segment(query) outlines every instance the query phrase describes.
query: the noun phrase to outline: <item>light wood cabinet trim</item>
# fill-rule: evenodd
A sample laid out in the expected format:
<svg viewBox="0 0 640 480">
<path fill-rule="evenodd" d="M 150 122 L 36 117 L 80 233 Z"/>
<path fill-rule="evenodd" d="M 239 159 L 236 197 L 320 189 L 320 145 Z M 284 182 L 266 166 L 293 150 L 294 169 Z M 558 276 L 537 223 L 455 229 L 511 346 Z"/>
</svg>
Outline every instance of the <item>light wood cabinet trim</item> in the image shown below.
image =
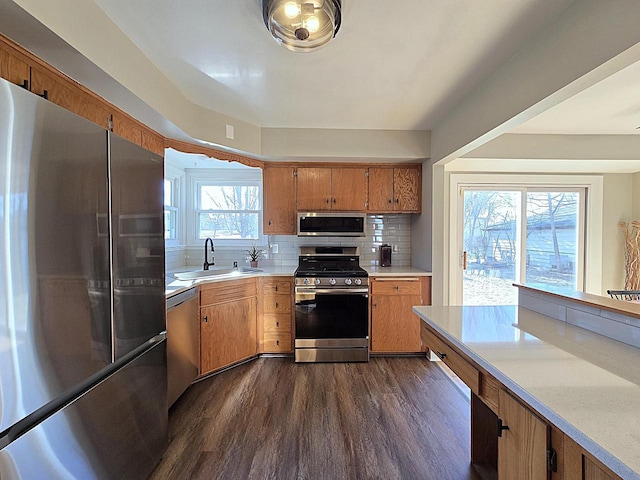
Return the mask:
<svg viewBox="0 0 640 480">
<path fill-rule="evenodd" d="M 502 430 L 502 436 L 498 438 L 498 478 L 537 480 L 547 480 L 548 474 L 546 459 L 549 434 L 549 426 L 532 412 L 504 390 L 500 390 L 500 404 L 499 417 L 508 429 Z"/>
<path fill-rule="evenodd" d="M 19 51 L 11 45 L 0 40 L 0 77 L 1 77 L 19 86 L 24 86 L 24 82 L 26 81 L 27 90 L 30 86 L 30 67 L 27 58 Z"/>
<path fill-rule="evenodd" d="M 141 146 L 146 149 L 163 157 L 164 157 L 164 137 L 151 130 L 147 128 L 142 128 L 142 137 Z"/>
<path fill-rule="evenodd" d="M 129 141 L 138 145 L 142 145 L 142 130 L 138 124 L 130 119 L 128 116 L 118 113 L 114 113 L 112 117 L 113 133 Z"/>
<path fill-rule="evenodd" d="M 192 144 L 188 142 L 178 140 L 165 137 L 165 148 L 172 148 L 181 152 L 186 153 L 202 154 L 215 159 L 224 161 L 240 163 L 251 167 L 264 168 L 266 162 L 243 155 L 228 152 L 221 150 L 199 145 Z"/>
<path fill-rule="evenodd" d="M 371 291 L 373 295 L 408 295 L 421 296 L 422 292 L 422 285 L 420 280 L 387 280 L 383 279 L 379 280 L 377 279 L 371 283 Z M 421 303 L 419 302 L 414 305 L 418 305 Z"/>
<path fill-rule="evenodd" d="M 281 235 L 295 235 L 297 231 L 296 218 L 296 179 L 294 175 L 295 171 L 294 167 L 279 167 L 265 166 L 263 173 L 263 229 L 265 234 L 270 235 L 276 234 Z"/>
<path fill-rule="evenodd" d="M 368 193 L 367 168 L 331 168 L 331 209 L 341 211 L 365 211 L 367 207 Z"/>
<path fill-rule="evenodd" d="M 421 331 L 422 339 L 425 344 L 468 386 L 474 394 L 480 395 L 480 371 L 467 361 L 450 346 L 447 342 L 443 340 L 423 323 Z"/>
</svg>

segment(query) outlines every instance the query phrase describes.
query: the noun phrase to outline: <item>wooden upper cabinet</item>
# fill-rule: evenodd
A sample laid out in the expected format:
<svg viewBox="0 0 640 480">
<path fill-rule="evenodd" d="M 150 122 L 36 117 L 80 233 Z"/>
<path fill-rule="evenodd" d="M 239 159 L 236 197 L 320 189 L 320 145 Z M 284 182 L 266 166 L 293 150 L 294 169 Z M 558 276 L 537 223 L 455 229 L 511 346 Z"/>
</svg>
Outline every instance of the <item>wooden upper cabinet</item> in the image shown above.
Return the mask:
<svg viewBox="0 0 640 480">
<path fill-rule="evenodd" d="M 296 235 L 296 187 L 293 167 L 265 167 L 263 171 L 263 226 L 264 234 L 271 235 Z"/>
<path fill-rule="evenodd" d="M 299 167 L 297 170 L 297 210 L 302 211 L 306 211 L 331 210 L 331 189 L 332 169 L 321 167 Z"/>
<path fill-rule="evenodd" d="M 498 478 L 532 480 L 547 480 L 548 476 L 546 460 L 549 434 L 549 426 L 505 391 L 500 389 L 499 396 L 499 417 L 502 422 L 503 429 L 498 442 Z"/>
<path fill-rule="evenodd" d="M 416 168 L 394 168 L 394 177 L 393 184 L 395 209 L 399 211 L 408 212 L 419 212 L 421 207 L 421 187 L 420 170 Z"/>
<path fill-rule="evenodd" d="M 393 195 L 394 183 L 394 169 L 390 168 L 369 168 L 369 203 L 368 210 L 375 212 L 393 212 L 395 204 Z"/>
<path fill-rule="evenodd" d="M 369 171 L 369 204 L 368 211 L 379 213 L 389 212 L 410 213 L 421 213 L 421 183 L 419 167 L 393 168 L 371 167 Z"/>
<path fill-rule="evenodd" d="M 67 78 L 39 66 L 33 66 L 31 69 L 31 91 L 41 96 L 45 96 L 50 101 L 104 128 L 108 128 L 108 124 L 110 116 L 106 104 L 97 97 L 85 92 L 78 84 Z"/>
<path fill-rule="evenodd" d="M 341 211 L 366 211 L 368 193 L 367 168 L 332 168 L 331 175 L 331 188 L 332 196 L 331 209 Z"/>
<path fill-rule="evenodd" d="M 27 61 L 19 52 L 9 45 L 0 42 L 0 77 L 1 77 L 17 85 L 24 86 L 26 81 L 26 87 L 29 88 L 30 72 L 30 67 Z"/>
</svg>

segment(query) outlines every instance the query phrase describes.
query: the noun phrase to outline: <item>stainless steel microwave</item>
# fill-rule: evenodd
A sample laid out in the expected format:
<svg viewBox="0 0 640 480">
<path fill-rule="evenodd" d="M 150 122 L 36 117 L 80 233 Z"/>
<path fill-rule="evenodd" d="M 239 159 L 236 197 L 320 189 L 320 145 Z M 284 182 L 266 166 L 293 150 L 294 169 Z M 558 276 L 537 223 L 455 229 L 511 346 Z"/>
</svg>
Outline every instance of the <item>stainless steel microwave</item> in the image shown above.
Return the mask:
<svg viewBox="0 0 640 480">
<path fill-rule="evenodd" d="M 297 232 L 298 236 L 330 236 L 353 237 L 360 237 L 365 236 L 365 223 L 366 215 L 354 213 L 307 213 L 298 213 Z"/>
</svg>

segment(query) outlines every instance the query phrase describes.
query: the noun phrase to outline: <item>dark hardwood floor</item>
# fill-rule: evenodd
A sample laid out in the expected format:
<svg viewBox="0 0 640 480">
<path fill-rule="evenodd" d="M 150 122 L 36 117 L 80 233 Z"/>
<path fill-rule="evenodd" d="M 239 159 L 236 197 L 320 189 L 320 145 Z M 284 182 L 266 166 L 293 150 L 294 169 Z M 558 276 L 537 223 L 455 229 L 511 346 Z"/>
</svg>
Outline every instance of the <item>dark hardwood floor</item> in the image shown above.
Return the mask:
<svg viewBox="0 0 640 480">
<path fill-rule="evenodd" d="M 193 385 L 171 410 L 169 424 L 170 444 L 162 460 L 150 478 L 155 479 L 358 479 L 479 479 L 470 464 L 470 409 L 468 401 L 439 368 L 422 358 L 378 358 L 366 364 L 294 364 L 292 359 L 262 358 Z"/>
</svg>

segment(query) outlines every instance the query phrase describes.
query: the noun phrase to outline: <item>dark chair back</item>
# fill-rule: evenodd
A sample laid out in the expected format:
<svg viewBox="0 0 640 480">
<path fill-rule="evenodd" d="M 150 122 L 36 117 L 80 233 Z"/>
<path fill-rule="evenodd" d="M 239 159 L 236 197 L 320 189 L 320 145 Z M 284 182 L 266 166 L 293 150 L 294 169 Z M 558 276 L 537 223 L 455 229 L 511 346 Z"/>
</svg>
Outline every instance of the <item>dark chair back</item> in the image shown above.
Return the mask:
<svg viewBox="0 0 640 480">
<path fill-rule="evenodd" d="M 631 301 L 633 300 L 640 301 L 640 291 L 636 290 L 607 290 L 607 293 L 614 299 Z"/>
</svg>

